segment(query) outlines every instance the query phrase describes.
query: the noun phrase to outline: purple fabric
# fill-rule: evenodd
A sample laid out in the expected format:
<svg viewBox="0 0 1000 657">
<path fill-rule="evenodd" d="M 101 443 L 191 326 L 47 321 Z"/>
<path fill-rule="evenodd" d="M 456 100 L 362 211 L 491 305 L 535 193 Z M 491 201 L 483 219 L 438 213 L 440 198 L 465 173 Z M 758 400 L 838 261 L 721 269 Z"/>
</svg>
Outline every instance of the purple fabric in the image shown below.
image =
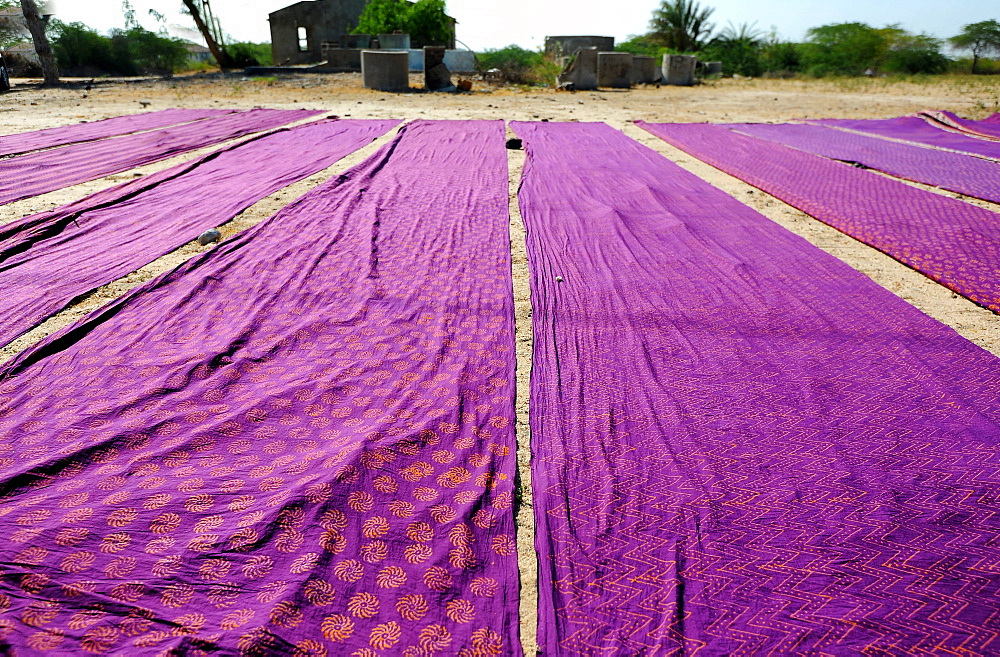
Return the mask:
<svg viewBox="0 0 1000 657">
<path fill-rule="evenodd" d="M 518 580 L 512 508 L 515 472 L 513 303 L 510 270 L 506 155 L 502 122 L 416 122 L 365 163 L 321 186 L 260 225 L 161 276 L 40 344 L 0 370 L 0 474 L 5 522 L 0 525 L 0 623 L 8 645 L 29 652 L 43 646 L 116 655 L 171 654 L 520 655 L 517 639 Z"/>
<path fill-rule="evenodd" d="M 214 116 L 231 113 L 235 110 L 220 110 L 169 109 L 147 113 L 117 117 L 103 120 L 29 132 L 0 136 L 0 157 L 69 144 L 96 140 L 190 122 Z"/>
<path fill-rule="evenodd" d="M 206 119 L 194 123 L 92 142 L 70 145 L 37 153 L 28 154 L 0 161 L 0 205 L 67 187 L 192 151 L 224 141 L 300 120 L 321 113 L 313 110 L 280 110 L 256 109 L 244 112 Z"/>
<path fill-rule="evenodd" d="M 873 137 L 846 132 L 823 126 L 796 124 L 727 124 L 726 127 L 743 134 L 778 143 L 806 152 L 878 170 L 900 178 L 934 186 L 969 196 L 1000 203 L 1000 167 L 998 163 L 958 153 L 946 152 L 883 140 Z"/>
<path fill-rule="evenodd" d="M 529 155 L 519 197 L 528 235 L 535 347 L 531 383 L 532 477 L 540 573 L 539 642 L 544 655 L 833 655 L 958 653 L 993 654 L 1000 650 L 1000 499 L 1000 361 L 847 266 L 658 155 L 602 124 L 514 123 Z"/>
<path fill-rule="evenodd" d="M 644 129 L 698 158 L 766 192 L 851 236 L 885 253 L 982 306 L 1000 313 L 1000 278 L 996 274 L 1000 266 L 1000 217 L 995 213 L 968 203 L 923 190 L 869 172 L 770 142 L 738 134 L 721 126 L 702 124 L 651 124 L 636 122 Z"/>
<path fill-rule="evenodd" d="M 322 120 L 250 140 L 42 214 L 0 227 L 0 310 L 0 345 L 8 343 L 81 295 L 122 276 L 175 249 L 210 228 L 224 224 L 252 204 L 279 189 L 327 167 L 395 126 L 399 121 L 330 121 Z"/>
<path fill-rule="evenodd" d="M 985 119 L 978 121 L 963 119 L 952 112 L 944 111 L 928 111 L 919 113 L 943 124 L 970 134 L 986 137 L 991 139 L 1000 140 L 1000 114 L 995 114 Z"/>
<path fill-rule="evenodd" d="M 808 122 L 826 126 L 862 132 L 882 137 L 918 143 L 944 149 L 973 154 L 994 159 L 1000 159 L 1000 143 L 938 128 L 922 118 L 909 116 L 890 119 L 847 120 L 843 119 L 823 119 Z"/>
</svg>

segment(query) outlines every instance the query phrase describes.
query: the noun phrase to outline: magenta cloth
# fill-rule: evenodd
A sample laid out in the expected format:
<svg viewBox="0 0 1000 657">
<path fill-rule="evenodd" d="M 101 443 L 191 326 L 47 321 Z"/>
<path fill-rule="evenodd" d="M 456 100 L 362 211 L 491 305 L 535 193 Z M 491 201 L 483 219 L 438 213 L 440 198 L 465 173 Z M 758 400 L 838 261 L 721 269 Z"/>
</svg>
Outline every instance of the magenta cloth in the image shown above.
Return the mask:
<svg viewBox="0 0 1000 657">
<path fill-rule="evenodd" d="M 0 157 L 75 143 L 91 141 L 121 135 L 165 127 L 230 113 L 236 110 L 224 110 L 168 109 L 148 113 L 116 117 L 103 120 L 22 133 L 0 136 Z"/>
<path fill-rule="evenodd" d="M 699 159 L 764 191 L 913 268 L 961 295 L 995 312 L 1000 312 L 1000 215 L 968 203 L 916 188 L 882 176 L 774 143 L 738 134 L 721 126 L 702 124 L 653 124 L 637 122 L 639 126 Z"/>
<path fill-rule="evenodd" d="M 60 189 L 168 158 L 215 144 L 310 117 L 320 113 L 312 110 L 280 110 L 256 109 L 245 112 L 204 119 L 198 122 L 151 131 L 62 147 L 0 160 L 0 205 Z"/>
<path fill-rule="evenodd" d="M 945 125 L 967 133 L 998 140 L 1000 140 L 1000 113 L 996 113 L 980 121 L 976 121 L 964 119 L 951 112 L 945 111 L 927 111 L 919 113 Z"/>
<path fill-rule="evenodd" d="M 6 645 L 29 652 L 43 646 L 63 651 L 123 655 L 173 653 L 308 655 L 518 655 L 518 572 L 512 507 L 515 479 L 513 305 L 508 223 L 508 184 L 503 122 L 415 122 L 367 162 L 317 188 L 253 229 L 149 282 L 18 356 L 0 371 L 0 485 L 5 522 L 0 525 L 0 621 Z"/>
<path fill-rule="evenodd" d="M 908 116 L 889 119 L 865 119 L 859 120 L 837 119 L 821 119 L 808 122 L 831 127 L 862 132 L 885 138 L 912 142 L 943 149 L 972 154 L 993 159 L 1000 160 L 1000 143 L 937 127 L 923 118 Z"/>
<path fill-rule="evenodd" d="M 31 216 L 0 228 L 0 323 L 0 345 L 8 343 L 81 295 L 129 273 L 194 239 L 205 230 L 224 224 L 252 204 L 279 189 L 323 169 L 391 129 L 399 121 L 322 121 L 284 130 L 244 142 L 135 181 L 99 193 L 53 211 Z"/>
<path fill-rule="evenodd" d="M 725 127 L 750 136 L 782 144 L 798 150 L 878 170 L 900 178 L 933 186 L 977 198 L 1000 203 L 1000 165 L 996 162 L 961 154 L 888 141 L 876 137 L 856 134 L 818 125 L 794 124 L 726 124 Z"/>
<path fill-rule="evenodd" d="M 817 655 L 995 653 L 1000 649 L 1000 498 L 1000 361 L 844 264 L 672 163 L 603 124 L 513 123 L 529 156 L 519 197 L 528 237 L 535 347 L 530 402 L 536 547 L 540 562 L 539 645 L 544 655 Z"/>
</svg>

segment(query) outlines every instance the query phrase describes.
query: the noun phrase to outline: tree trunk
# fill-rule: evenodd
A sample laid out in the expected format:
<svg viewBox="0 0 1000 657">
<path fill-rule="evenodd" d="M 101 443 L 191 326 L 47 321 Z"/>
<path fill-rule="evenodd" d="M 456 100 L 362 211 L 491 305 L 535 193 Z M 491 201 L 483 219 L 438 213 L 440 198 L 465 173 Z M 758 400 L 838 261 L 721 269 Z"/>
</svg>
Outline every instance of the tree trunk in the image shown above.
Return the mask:
<svg viewBox="0 0 1000 657">
<path fill-rule="evenodd" d="M 976 74 L 977 72 L 978 55 L 974 53 L 973 56 L 973 60 L 971 72 L 972 74 Z"/>
<path fill-rule="evenodd" d="M 34 0 L 20 0 L 23 14 L 34 44 L 35 50 L 39 58 L 43 73 L 45 87 L 59 85 L 59 72 L 53 54 L 51 46 L 45 34 L 45 25 L 41 17 L 37 6 Z"/>
<path fill-rule="evenodd" d="M 216 42 L 209 27 L 202 16 L 199 8 L 196 4 L 196 0 L 181 0 L 194 20 L 199 31 L 206 40 L 207 46 L 222 69 L 233 68 L 234 64 L 228 53 Z"/>
</svg>

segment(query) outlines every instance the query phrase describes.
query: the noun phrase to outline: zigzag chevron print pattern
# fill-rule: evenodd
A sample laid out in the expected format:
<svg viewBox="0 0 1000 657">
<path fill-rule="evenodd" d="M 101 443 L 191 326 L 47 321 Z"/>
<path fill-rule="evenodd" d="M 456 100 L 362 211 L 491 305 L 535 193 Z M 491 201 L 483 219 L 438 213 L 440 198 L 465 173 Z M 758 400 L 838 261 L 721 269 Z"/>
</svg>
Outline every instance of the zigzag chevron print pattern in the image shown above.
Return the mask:
<svg viewBox="0 0 1000 657">
<path fill-rule="evenodd" d="M 821 221 L 915 269 L 935 281 L 993 312 L 1000 312 L 1000 214 L 972 204 L 913 187 L 902 182 L 778 144 L 735 133 L 719 125 L 697 124 L 653 124 L 637 122 L 640 127 L 703 161 L 766 192 Z"/>
<path fill-rule="evenodd" d="M 840 262 L 604 124 L 514 123 L 529 153 L 519 199 L 528 234 L 535 343 L 531 396 L 534 503 L 540 571 L 539 644 L 544 655 L 786 655 L 997 654 L 1000 646 L 1000 361 Z"/>
</svg>

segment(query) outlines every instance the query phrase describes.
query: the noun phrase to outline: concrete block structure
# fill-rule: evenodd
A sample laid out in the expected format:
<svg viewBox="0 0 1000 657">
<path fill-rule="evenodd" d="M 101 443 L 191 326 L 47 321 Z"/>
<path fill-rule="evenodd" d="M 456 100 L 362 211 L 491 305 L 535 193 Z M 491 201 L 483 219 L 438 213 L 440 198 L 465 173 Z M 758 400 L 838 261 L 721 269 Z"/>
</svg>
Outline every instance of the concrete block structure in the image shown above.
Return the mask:
<svg viewBox="0 0 1000 657">
<path fill-rule="evenodd" d="M 545 38 L 545 55 L 554 58 L 572 56 L 577 50 L 594 49 L 601 51 L 613 51 L 615 44 L 614 37 L 606 36 L 551 36 Z"/>
<path fill-rule="evenodd" d="M 661 71 L 654 57 L 648 56 L 633 56 L 632 63 L 632 80 L 633 84 L 654 84 L 659 82 L 661 78 Z"/>
<path fill-rule="evenodd" d="M 431 91 L 453 88 L 450 71 L 444 62 L 446 49 L 442 47 L 426 46 L 423 48 L 424 70 L 424 89 Z"/>
<path fill-rule="evenodd" d="M 336 71 L 349 72 L 361 70 L 361 55 L 362 49 L 352 48 L 323 48 L 324 58 L 327 63 L 326 68 Z"/>
<path fill-rule="evenodd" d="M 707 62 L 705 66 L 705 75 L 721 75 L 723 71 L 722 62 Z"/>
<path fill-rule="evenodd" d="M 411 47 L 411 39 L 409 34 L 381 34 L 377 36 L 379 43 L 379 48 L 389 50 L 409 50 Z"/>
<path fill-rule="evenodd" d="M 570 87 L 575 90 L 592 90 L 598 87 L 598 50 L 590 48 L 575 51 L 571 61 L 565 67 L 558 77 L 557 84 L 561 87 Z"/>
<path fill-rule="evenodd" d="M 598 52 L 598 86 L 609 88 L 630 88 L 632 81 L 633 55 L 627 52 Z"/>
<path fill-rule="evenodd" d="M 363 85 L 365 88 L 391 92 L 406 91 L 409 87 L 409 52 L 404 50 L 364 50 L 361 52 L 362 74 Z"/>
<path fill-rule="evenodd" d="M 662 61 L 662 75 L 664 84 L 671 85 L 689 86 L 694 84 L 695 80 L 695 70 L 697 63 L 697 58 L 694 56 L 664 54 Z"/>
</svg>

